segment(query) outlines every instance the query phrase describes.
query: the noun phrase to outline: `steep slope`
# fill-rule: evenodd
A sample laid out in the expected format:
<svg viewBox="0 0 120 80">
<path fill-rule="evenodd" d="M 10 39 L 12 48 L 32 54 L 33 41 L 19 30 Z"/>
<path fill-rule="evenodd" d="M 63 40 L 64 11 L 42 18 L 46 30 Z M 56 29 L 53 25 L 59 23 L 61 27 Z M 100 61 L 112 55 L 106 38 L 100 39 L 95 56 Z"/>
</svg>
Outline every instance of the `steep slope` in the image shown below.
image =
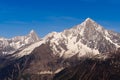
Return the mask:
<svg viewBox="0 0 120 80">
<path fill-rule="evenodd" d="M 78 65 L 68 67 L 60 72 L 61 73 L 56 74 L 53 80 L 120 80 L 120 62 L 119 64 L 120 60 L 120 50 L 119 52 L 113 53 L 105 60 L 97 59 L 99 58 L 89 59 L 89 58 L 83 61 L 79 62 L 79 64 L 76 64 Z"/>
<path fill-rule="evenodd" d="M 84 22 L 79 25 L 76 26 L 72 28 L 59 33 L 55 32 L 48 34 L 44 39 L 49 42 L 50 42 L 50 45 L 52 48 L 53 53 L 56 55 L 56 54 L 60 56 L 60 57 L 64 57 L 67 58 L 71 57 L 76 54 L 78 54 L 78 57 L 84 56 L 85 54 L 85 57 L 87 53 L 88 56 L 93 55 L 94 55 L 102 53 L 106 53 L 112 50 L 112 51 L 116 51 L 120 46 L 120 34 L 118 33 L 113 32 L 105 29 L 100 25 L 96 23 L 96 22 L 89 18 L 87 18 Z"/>
<path fill-rule="evenodd" d="M 33 29 L 28 35 L 24 36 L 18 36 L 11 39 L 1 38 L 0 39 L 0 52 L 1 56 L 3 54 L 10 54 L 14 52 L 18 49 L 24 46 L 29 45 L 32 43 L 39 41 L 40 39 L 34 31 Z"/>
</svg>

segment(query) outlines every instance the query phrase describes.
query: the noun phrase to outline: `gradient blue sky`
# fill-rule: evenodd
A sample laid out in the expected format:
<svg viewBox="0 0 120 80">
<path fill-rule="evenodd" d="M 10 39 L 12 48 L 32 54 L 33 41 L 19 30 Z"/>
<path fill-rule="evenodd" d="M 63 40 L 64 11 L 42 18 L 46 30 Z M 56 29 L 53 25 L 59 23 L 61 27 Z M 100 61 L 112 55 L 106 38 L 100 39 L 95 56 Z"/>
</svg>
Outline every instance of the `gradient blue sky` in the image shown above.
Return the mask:
<svg viewBox="0 0 120 80">
<path fill-rule="evenodd" d="M 92 18 L 94 20 L 106 28 L 112 30 L 119 32 L 120 32 L 120 0 L 0 0 L 0 36 L 10 38 L 14 36 L 20 35 L 24 35 L 28 33 L 29 33 L 29 31 L 33 29 L 38 33 L 41 38 L 50 32 L 54 31 L 58 31 L 58 32 L 76 25 L 81 23 L 83 21 L 88 17 Z"/>
</svg>

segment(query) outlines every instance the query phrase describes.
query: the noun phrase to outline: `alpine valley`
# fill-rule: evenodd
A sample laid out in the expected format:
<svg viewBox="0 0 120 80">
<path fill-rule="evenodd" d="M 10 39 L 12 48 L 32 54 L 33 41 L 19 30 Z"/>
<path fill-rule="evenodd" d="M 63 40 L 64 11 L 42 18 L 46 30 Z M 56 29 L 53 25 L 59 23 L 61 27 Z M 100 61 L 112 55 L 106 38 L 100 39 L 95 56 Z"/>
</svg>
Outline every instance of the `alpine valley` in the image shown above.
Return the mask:
<svg viewBox="0 0 120 80">
<path fill-rule="evenodd" d="M 61 32 L 54 32 L 50 33 L 43 38 L 39 38 L 33 29 L 28 35 L 24 36 L 18 36 L 11 39 L 2 38 L 1 36 L 0 41 L 0 80 L 120 80 L 120 33 L 114 32 L 106 29 L 97 23 L 93 20 L 89 18 L 88 17 L 85 21 L 78 25 L 73 27 L 73 28 L 65 30 Z"/>
</svg>

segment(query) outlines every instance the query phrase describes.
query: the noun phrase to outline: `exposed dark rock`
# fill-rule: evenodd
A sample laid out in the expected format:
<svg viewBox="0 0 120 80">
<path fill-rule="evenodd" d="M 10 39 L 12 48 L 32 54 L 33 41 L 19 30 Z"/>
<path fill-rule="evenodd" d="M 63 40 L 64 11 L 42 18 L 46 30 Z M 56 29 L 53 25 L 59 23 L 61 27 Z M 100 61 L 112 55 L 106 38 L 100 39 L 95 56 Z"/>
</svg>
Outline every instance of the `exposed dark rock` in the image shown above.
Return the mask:
<svg viewBox="0 0 120 80">
<path fill-rule="evenodd" d="M 53 80 L 120 80 L 120 52 L 119 55 L 117 51 L 117 54 L 113 54 L 109 56 L 111 57 L 105 60 L 95 59 L 87 59 L 84 61 L 79 62 L 79 64 L 78 65 L 69 67 L 61 71 L 60 73 L 56 74 Z"/>
</svg>

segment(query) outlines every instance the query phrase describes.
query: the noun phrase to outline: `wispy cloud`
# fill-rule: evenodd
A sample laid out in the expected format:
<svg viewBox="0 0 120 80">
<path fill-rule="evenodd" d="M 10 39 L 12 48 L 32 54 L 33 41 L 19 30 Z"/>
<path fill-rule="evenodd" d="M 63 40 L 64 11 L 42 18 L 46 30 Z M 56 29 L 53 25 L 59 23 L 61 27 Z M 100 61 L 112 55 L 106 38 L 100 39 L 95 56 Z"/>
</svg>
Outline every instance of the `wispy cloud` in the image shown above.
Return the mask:
<svg viewBox="0 0 120 80">
<path fill-rule="evenodd" d="M 56 20 L 54 21 L 58 20 L 62 20 L 65 21 L 63 20 L 75 21 L 81 21 L 81 19 L 73 17 L 65 16 L 50 16 L 46 18 L 50 20 Z"/>
</svg>

